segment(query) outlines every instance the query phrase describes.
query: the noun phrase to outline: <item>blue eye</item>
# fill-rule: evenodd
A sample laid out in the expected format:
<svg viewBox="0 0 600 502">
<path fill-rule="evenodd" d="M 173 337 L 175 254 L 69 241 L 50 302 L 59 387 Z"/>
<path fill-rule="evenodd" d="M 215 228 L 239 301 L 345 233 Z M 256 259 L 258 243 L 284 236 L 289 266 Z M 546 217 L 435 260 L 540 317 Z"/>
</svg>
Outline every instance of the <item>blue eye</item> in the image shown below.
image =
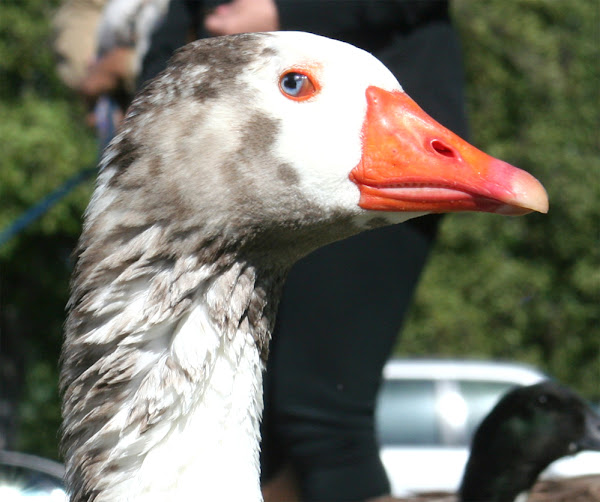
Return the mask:
<svg viewBox="0 0 600 502">
<path fill-rule="evenodd" d="M 309 77 L 303 73 L 291 71 L 283 75 L 280 80 L 280 88 L 283 93 L 293 99 L 304 99 L 313 95 L 315 91 L 315 87 Z"/>
</svg>

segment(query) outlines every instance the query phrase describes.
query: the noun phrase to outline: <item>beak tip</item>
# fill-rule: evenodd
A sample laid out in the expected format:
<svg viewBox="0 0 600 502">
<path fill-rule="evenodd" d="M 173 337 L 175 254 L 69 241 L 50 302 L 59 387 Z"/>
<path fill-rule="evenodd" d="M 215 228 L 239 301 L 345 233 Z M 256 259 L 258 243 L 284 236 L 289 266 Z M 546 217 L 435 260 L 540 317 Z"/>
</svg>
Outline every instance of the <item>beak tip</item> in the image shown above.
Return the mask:
<svg viewBox="0 0 600 502">
<path fill-rule="evenodd" d="M 549 202 L 546 190 L 540 182 L 535 178 L 527 173 L 523 174 L 527 174 L 517 182 L 515 188 L 515 193 L 519 195 L 516 197 L 515 204 L 523 208 L 538 212 L 543 214 L 547 214 L 549 210 Z"/>
<path fill-rule="evenodd" d="M 543 185 L 533 176 L 527 172 L 497 159 L 493 159 L 492 164 L 495 169 L 495 173 L 497 182 L 504 185 L 512 195 L 505 199 L 506 206 L 506 214 L 522 215 L 535 211 L 544 214 L 548 213 L 549 207 L 549 202 L 547 193 Z"/>
</svg>

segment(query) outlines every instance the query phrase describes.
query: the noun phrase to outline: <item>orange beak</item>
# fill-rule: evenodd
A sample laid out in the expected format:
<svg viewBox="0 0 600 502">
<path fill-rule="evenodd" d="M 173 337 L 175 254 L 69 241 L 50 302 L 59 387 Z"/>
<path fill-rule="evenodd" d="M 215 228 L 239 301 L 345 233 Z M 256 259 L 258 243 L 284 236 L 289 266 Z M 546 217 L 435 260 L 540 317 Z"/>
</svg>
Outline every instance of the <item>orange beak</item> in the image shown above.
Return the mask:
<svg viewBox="0 0 600 502">
<path fill-rule="evenodd" d="M 548 198 L 545 190 L 539 181 L 526 172 L 483 153 L 432 119 L 404 92 L 389 92 L 376 87 L 369 87 L 366 92 L 368 106 L 363 132 L 363 151 L 361 161 L 351 172 L 350 178 L 360 189 L 360 207 L 370 210 L 413 212 L 435 212 L 479 211 L 515 215 L 538 211 L 544 213 L 548 212 Z"/>
</svg>

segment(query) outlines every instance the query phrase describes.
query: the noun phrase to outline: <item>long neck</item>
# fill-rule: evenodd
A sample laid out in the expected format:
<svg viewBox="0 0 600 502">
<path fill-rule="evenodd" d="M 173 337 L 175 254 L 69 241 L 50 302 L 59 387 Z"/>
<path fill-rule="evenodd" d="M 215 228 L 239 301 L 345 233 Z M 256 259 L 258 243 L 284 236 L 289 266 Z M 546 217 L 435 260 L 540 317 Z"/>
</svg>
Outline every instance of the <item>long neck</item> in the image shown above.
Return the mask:
<svg viewBox="0 0 600 502">
<path fill-rule="evenodd" d="M 67 464 L 67 481 L 74 500 L 118 501 L 123 500 L 260 500 L 259 471 L 259 425 L 262 409 L 262 369 L 275 307 L 267 304 L 267 297 L 276 296 L 280 280 L 262 283 L 255 267 L 222 254 L 219 264 L 204 265 L 195 258 L 161 259 L 137 259 L 134 266 L 127 259 L 118 266 L 91 265 L 82 257 L 76 278 L 63 355 L 63 448 Z"/>
<path fill-rule="evenodd" d="M 107 492 L 107 500 L 116 500 L 126 492 L 126 500 L 260 500 L 259 471 L 259 426 L 262 410 L 262 359 L 251 333 L 239 329 L 231 339 L 220 335 L 209 319 L 204 305 L 198 304 L 192 308 L 189 318 L 178 330 L 174 342 L 193 366 L 196 358 L 204 363 L 202 379 L 186 382 L 192 388 L 183 390 L 187 403 L 180 402 L 176 409 L 166 411 L 174 405 L 172 396 L 161 396 L 163 409 L 171 415 L 157 420 L 165 422 L 139 435 L 139 439 L 152 444 L 140 465 L 138 472 L 130 478 L 128 485 Z M 181 374 L 169 370 L 162 378 L 182 378 Z M 124 454 L 132 448 L 124 446 Z"/>
</svg>

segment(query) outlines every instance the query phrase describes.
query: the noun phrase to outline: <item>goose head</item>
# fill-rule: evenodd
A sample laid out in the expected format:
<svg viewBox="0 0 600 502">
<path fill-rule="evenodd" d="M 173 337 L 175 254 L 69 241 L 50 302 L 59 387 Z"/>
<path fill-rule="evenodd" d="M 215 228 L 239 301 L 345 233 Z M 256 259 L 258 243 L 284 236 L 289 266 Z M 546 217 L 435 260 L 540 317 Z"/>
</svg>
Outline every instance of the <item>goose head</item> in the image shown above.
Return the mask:
<svg viewBox="0 0 600 502">
<path fill-rule="evenodd" d="M 460 492 L 462 502 L 513 502 L 518 494 L 531 488 L 541 472 L 551 463 L 560 458 L 586 450 L 600 450 L 600 417 L 587 403 L 571 390 L 552 381 L 545 381 L 535 385 L 516 388 L 505 395 L 483 421 L 478 428 L 473 438 L 470 457 L 466 467 Z"/>
<path fill-rule="evenodd" d="M 404 92 L 392 73 L 370 54 L 343 43 L 308 34 L 280 33 L 246 35 L 205 40 L 191 44 L 174 56 L 168 70 L 146 88 L 134 103 L 123 130 L 104 159 L 105 169 L 100 181 L 106 180 L 122 191 L 136 190 L 135 202 L 127 196 L 125 211 L 148 212 L 151 223 L 160 216 L 174 222 L 197 226 L 200 219 L 206 231 L 225 233 L 265 232 L 272 245 L 286 238 L 294 241 L 270 248 L 304 253 L 318 246 L 378 224 L 396 223 L 429 212 L 484 211 L 506 214 L 547 211 L 547 197 L 540 183 L 528 174 L 479 151 L 431 119 Z M 268 259 L 276 259 L 273 250 Z"/>
<path fill-rule="evenodd" d="M 62 358 L 63 444 L 68 484 L 75 500 L 185 500 L 192 492 L 204 500 L 260 500 L 258 473 L 258 425 L 262 408 L 261 375 L 279 292 L 286 270 L 301 256 L 325 244 L 375 226 L 396 223 L 430 212 L 475 211 L 515 214 L 548 210 L 545 189 L 531 175 L 482 153 L 431 119 L 406 95 L 393 75 L 372 55 L 343 43 L 304 33 L 242 34 L 194 42 L 178 52 L 163 73 L 145 87 L 131 105 L 119 134 L 105 152 L 78 248 Z"/>
</svg>

